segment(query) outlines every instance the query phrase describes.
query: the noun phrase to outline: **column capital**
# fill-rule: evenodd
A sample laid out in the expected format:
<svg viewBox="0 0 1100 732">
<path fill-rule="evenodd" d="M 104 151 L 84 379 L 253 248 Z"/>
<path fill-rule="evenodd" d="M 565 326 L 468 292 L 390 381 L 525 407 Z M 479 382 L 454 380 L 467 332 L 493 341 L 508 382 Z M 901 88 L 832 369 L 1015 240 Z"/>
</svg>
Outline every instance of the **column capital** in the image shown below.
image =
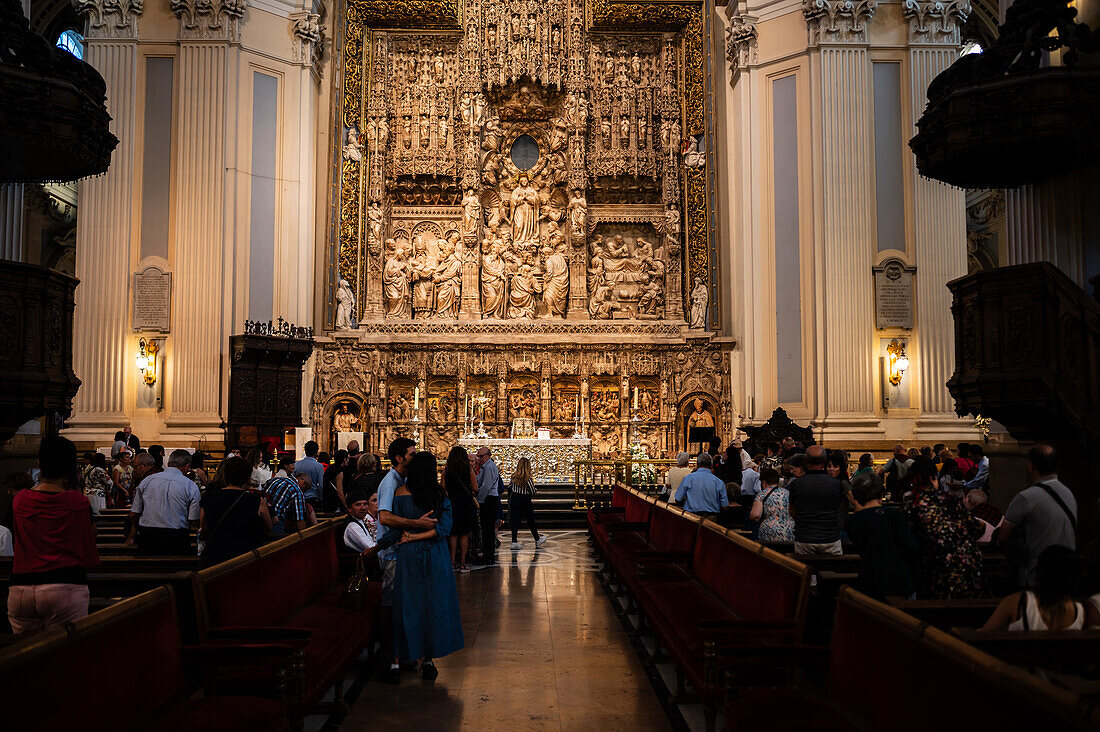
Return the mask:
<svg viewBox="0 0 1100 732">
<path fill-rule="evenodd" d="M 88 26 L 86 38 L 91 39 L 137 39 L 137 21 L 143 10 L 144 0 L 74 0 L 74 7 L 79 14 L 87 16 Z"/>
<path fill-rule="evenodd" d="M 903 11 L 909 23 L 909 40 L 910 44 L 932 43 L 958 46 L 961 41 L 961 28 L 971 12 L 970 0 L 904 0 Z"/>
<path fill-rule="evenodd" d="M 737 14 L 730 17 L 730 24 L 726 29 L 726 57 L 729 64 L 731 79 L 731 85 L 735 83 L 742 69 L 757 62 L 757 42 L 758 34 L 756 24 L 756 18 L 745 14 Z"/>
<path fill-rule="evenodd" d="M 289 14 L 289 18 L 292 24 L 293 44 L 292 49 L 294 61 L 315 69 L 319 75 L 321 64 L 323 60 L 325 37 L 320 14 L 304 11 Z"/>
<path fill-rule="evenodd" d="M 180 21 L 179 40 L 203 40 L 240 42 L 240 21 L 247 6 L 247 0 L 170 0 L 170 8 Z"/>
<path fill-rule="evenodd" d="M 867 43 L 866 32 L 866 25 L 873 17 L 877 8 L 877 0 L 804 0 L 802 7 L 808 30 L 808 46 L 815 47 L 825 44 L 863 44 Z"/>
</svg>

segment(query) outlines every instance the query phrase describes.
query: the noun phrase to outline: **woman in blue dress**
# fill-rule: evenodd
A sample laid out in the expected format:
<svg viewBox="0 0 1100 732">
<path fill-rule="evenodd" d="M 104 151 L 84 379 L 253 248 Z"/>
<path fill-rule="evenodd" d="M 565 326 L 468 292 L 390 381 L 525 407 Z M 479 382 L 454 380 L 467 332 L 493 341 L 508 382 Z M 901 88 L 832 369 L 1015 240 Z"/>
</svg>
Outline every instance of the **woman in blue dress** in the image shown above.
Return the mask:
<svg viewBox="0 0 1100 732">
<path fill-rule="evenodd" d="M 394 607 L 395 639 L 398 656 L 405 660 L 420 660 L 421 677 L 425 680 L 434 680 L 439 674 L 432 660 L 459 650 L 464 645 L 456 587 L 447 541 L 452 525 L 452 507 L 443 489 L 438 483 L 436 458 L 430 452 L 418 452 L 409 465 L 405 484 L 394 493 L 393 513 L 404 518 L 419 518 L 431 510 L 437 521 L 435 528 L 421 532 L 403 532 L 397 548 Z"/>
</svg>

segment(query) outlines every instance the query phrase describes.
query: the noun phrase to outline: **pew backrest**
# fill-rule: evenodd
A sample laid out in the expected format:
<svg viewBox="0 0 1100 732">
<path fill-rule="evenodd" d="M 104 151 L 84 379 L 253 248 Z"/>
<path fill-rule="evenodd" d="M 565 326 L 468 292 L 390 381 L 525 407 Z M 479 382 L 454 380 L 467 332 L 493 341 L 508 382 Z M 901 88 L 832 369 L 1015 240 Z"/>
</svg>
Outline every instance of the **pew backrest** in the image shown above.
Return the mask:
<svg viewBox="0 0 1100 732">
<path fill-rule="evenodd" d="M 700 581 L 738 613 L 742 619 L 752 621 L 786 621 L 795 623 L 799 637 L 804 626 L 808 602 L 811 571 L 806 565 L 764 547 L 760 544 L 709 521 L 704 521 L 699 533 L 693 563 L 693 570 Z"/>
<path fill-rule="evenodd" d="M 10 703 L 4 704 L 0 726 L 10 730 L 55 730 L 75 728 L 95 732 L 147 728 L 169 708 L 183 699 L 185 689 L 173 591 L 165 585 L 115 604 L 71 624 L 56 627 L 0 650 L 0 688 Z"/>
<path fill-rule="evenodd" d="M 636 492 L 632 490 L 628 490 L 626 497 L 626 501 L 624 513 L 624 520 L 628 522 L 648 523 L 654 504 L 654 500 L 647 500 L 648 497 Z"/>
<path fill-rule="evenodd" d="M 261 547 L 251 552 L 198 572 L 193 577 L 200 638 L 211 628 L 244 625 L 278 625 L 330 588 L 339 580 L 339 568 L 333 535 L 333 521 L 327 521 Z"/>
<path fill-rule="evenodd" d="M 673 552 L 693 552 L 701 521 L 698 516 L 684 511 L 680 508 L 657 503 L 653 508 L 650 518 L 648 536 L 649 543 L 658 551 Z"/>
</svg>

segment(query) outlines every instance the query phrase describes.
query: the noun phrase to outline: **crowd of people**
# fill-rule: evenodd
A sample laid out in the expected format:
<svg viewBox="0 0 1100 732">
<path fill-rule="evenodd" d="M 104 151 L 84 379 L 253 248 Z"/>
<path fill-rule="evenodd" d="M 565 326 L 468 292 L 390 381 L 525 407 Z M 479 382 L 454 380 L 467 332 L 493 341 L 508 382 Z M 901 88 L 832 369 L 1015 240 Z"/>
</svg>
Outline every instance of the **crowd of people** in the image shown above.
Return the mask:
<svg viewBox="0 0 1100 732">
<path fill-rule="evenodd" d="M 507 493 L 513 550 L 523 548 L 516 535 L 525 521 L 537 548 L 548 539 L 537 531 L 532 501 L 536 489 L 529 459 L 520 459 L 506 486 L 489 448 L 482 448 L 473 459 L 463 447 L 453 447 L 441 472 L 432 453 L 418 452 L 412 439 L 398 438 L 388 446 L 388 470 L 377 455 L 361 452 L 354 442 L 329 457 L 312 440 L 304 445 L 304 458 L 269 458 L 260 450 L 230 450 L 210 477 L 203 452 L 175 449 L 168 454 L 157 444 L 143 450 L 136 436 L 120 430 L 111 449 L 114 463 L 109 469 L 104 453 L 86 453 L 79 467 L 75 444 L 60 436 L 42 439 L 38 468 L 13 498 L 12 531 L 0 525 L 0 555 L 14 555 L 8 610 L 13 632 L 21 636 L 83 617 L 88 611 L 87 570 L 99 564 L 95 517 L 108 508 L 127 509 L 126 541 L 142 556 L 198 556 L 202 567 L 218 564 L 292 532 L 317 524 L 319 516 L 342 515 L 334 531 L 338 552 L 363 558 L 365 570 L 383 583 L 383 658 L 392 659 L 381 675 L 385 681 L 399 681 L 402 661 L 415 663 L 422 678 L 432 680 L 438 673 L 432 661 L 463 646 L 454 574 L 471 571 L 471 563 L 494 565 L 500 541 L 496 537 L 505 520 L 500 498 Z"/>
<path fill-rule="evenodd" d="M 897 444 L 890 459 L 877 466 L 870 453 L 861 454 L 853 467 L 847 453 L 817 445 L 803 446 L 790 437 L 779 443 L 764 444 L 753 457 L 735 440 L 723 454 L 715 445 L 698 455 L 693 469 L 688 453 L 680 453 L 667 478 L 667 497 L 688 511 L 716 519 L 727 526 L 744 527 L 764 543 L 792 544 L 795 555 L 839 555 L 847 551 L 859 555 L 858 589 L 874 597 L 949 599 L 988 597 L 991 590 L 983 573 L 983 551 L 1004 552 L 1014 569 L 1014 581 L 1019 590 L 1004 599 L 986 627 L 990 629 L 1068 629 L 1100 625 L 1100 563 L 1091 549 L 1088 573 L 1076 550 L 1077 507 L 1072 491 L 1057 478 L 1058 458 L 1052 445 L 1037 444 L 1026 456 L 1030 486 L 1012 498 L 1003 513 L 989 501 L 990 465 L 982 445 L 960 444 L 954 451 L 943 445 L 908 450 Z"/>
</svg>

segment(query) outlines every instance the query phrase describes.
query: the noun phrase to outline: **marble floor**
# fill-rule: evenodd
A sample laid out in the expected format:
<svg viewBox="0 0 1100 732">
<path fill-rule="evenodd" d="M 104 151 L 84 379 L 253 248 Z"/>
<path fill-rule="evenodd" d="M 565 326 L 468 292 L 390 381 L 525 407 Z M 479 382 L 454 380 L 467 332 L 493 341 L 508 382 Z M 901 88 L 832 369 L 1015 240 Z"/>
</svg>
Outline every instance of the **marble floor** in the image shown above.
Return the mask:
<svg viewBox="0 0 1100 732">
<path fill-rule="evenodd" d="M 423 683 L 409 671 L 397 687 L 363 679 L 348 692 L 354 700 L 350 715 L 341 720 L 330 720 L 322 727 L 344 731 L 410 729 L 443 730 L 629 730 L 633 732 L 673 729 L 623 624 L 612 610 L 611 600 L 598 582 L 583 530 L 548 532 L 550 540 L 536 551 L 529 535 L 521 538 L 524 549 L 509 551 L 507 540 L 501 547 L 500 565 L 457 576 L 466 648 L 438 661 L 439 677 L 434 683 Z"/>
</svg>

